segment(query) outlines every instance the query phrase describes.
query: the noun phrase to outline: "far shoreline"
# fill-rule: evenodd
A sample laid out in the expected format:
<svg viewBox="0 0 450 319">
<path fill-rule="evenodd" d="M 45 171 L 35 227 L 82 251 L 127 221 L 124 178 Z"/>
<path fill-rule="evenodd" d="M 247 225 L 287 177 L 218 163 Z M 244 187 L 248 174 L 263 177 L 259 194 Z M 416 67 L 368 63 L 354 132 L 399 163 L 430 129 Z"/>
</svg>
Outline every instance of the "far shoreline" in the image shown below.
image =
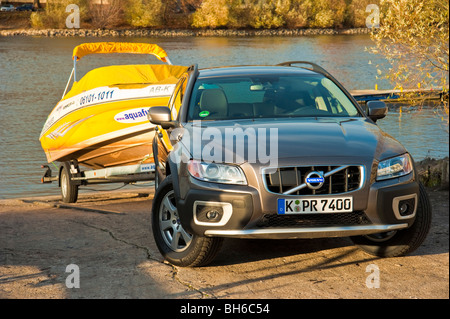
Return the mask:
<svg viewBox="0 0 450 319">
<path fill-rule="evenodd" d="M 355 35 L 370 34 L 373 30 L 369 28 L 326 29 L 314 29 L 310 28 L 306 29 L 143 29 L 54 29 L 39 29 L 27 28 L 25 29 L 6 29 L 0 30 L 0 37 L 29 36 L 56 37 L 150 37 L 243 37 L 253 37 L 262 36 L 267 37 L 280 36 L 291 37 L 325 35 Z"/>
</svg>

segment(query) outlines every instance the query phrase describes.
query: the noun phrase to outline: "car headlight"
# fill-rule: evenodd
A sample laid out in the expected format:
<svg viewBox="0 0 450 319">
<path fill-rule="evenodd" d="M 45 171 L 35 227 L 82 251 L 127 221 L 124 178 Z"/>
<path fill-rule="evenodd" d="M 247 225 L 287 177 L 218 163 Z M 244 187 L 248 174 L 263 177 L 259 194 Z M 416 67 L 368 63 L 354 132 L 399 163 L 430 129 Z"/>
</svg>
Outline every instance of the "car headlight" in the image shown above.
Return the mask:
<svg viewBox="0 0 450 319">
<path fill-rule="evenodd" d="M 377 180 L 383 180 L 398 177 L 409 174 L 413 169 L 412 161 L 408 153 L 400 156 L 395 157 L 385 160 L 381 161 L 378 165 L 377 174 Z"/>
<path fill-rule="evenodd" d="M 191 176 L 200 180 L 211 182 L 231 184 L 237 184 L 246 185 L 247 183 L 245 176 L 241 168 L 237 166 L 233 165 L 222 164 L 212 163 L 207 163 L 194 160 L 190 160 L 188 163 L 188 170 Z"/>
</svg>

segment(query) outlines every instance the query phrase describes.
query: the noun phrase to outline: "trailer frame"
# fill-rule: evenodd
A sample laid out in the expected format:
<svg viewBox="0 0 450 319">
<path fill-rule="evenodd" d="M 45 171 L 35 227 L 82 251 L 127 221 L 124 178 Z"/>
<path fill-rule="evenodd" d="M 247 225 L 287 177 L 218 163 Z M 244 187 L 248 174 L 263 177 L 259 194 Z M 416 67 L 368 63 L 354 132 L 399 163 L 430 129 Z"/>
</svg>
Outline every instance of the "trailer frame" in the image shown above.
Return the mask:
<svg viewBox="0 0 450 319">
<path fill-rule="evenodd" d="M 128 184 L 140 181 L 151 181 L 155 179 L 155 163 L 144 163 L 131 165 L 110 167 L 98 169 L 82 170 L 78 164 L 78 160 L 70 160 L 72 161 L 61 162 L 57 175 L 53 175 L 53 172 L 49 165 L 42 165 L 41 168 L 47 169 L 41 179 L 41 183 L 48 183 L 57 182 L 61 189 L 62 201 L 66 203 L 75 203 L 78 198 L 78 192 L 79 186 L 83 186 L 95 184 L 122 183 Z"/>
</svg>

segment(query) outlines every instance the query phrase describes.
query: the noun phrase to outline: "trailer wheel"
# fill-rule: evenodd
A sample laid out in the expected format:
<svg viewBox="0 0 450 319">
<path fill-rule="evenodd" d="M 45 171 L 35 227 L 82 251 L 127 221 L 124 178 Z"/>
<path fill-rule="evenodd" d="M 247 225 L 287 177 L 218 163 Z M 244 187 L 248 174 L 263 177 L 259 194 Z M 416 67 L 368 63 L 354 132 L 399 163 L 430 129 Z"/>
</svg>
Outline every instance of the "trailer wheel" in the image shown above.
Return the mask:
<svg viewBox="0 0 450 319">
<path fill-rule="evenodd" d="M 78 185 L 74 185 L 74 184 L 70 182 L 70 164 L 68 163 L 64 163 L 61 170 L 60 177 L 60 183 L 62 198 L 63 202 L 68 203 L 74 203 L 77 201 L 78 193 Z"/>
</svg>

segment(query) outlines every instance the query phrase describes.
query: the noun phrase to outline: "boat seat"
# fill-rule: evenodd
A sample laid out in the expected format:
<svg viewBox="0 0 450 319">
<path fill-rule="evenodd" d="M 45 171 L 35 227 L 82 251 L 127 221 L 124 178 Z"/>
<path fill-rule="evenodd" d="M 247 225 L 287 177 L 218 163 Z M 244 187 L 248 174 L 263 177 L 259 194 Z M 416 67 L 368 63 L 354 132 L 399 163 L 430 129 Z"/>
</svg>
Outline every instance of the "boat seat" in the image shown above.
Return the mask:
<svg viewBox="0 0 450 319">
<path fill-rule="evenodd" d="M 228 102 L 225 94 L 222 89 L 207 89 L 202 92 L 200 99 L 200 111 L 209 111 L 208 119 L 226 119 L 228 116 Z"/>
</svg>

